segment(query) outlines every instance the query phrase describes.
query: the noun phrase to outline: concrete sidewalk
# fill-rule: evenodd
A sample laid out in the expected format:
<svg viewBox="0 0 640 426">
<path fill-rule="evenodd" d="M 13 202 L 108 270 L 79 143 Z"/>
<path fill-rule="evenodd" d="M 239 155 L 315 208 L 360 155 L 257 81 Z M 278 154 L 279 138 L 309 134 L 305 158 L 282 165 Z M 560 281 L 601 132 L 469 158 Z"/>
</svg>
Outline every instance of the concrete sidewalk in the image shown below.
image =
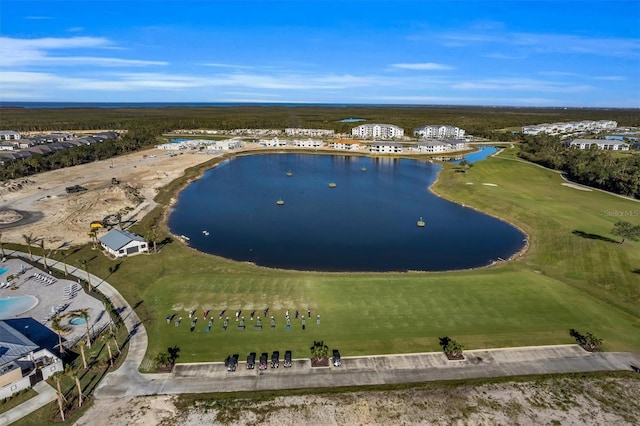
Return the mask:
<svg viewBox="0 0 640 426">
<path fill-rule="evenodd" d="M 7 425 L 12 423 L 50 403 L 51 402 L 56 400 L 56 390 L 43 381 L 36 384 L 33 388 L 38 394 L 38 395 L 30 399 L 8 411 L 0 414 L 0 425 Z"/>
<path fill-rule="evenodd" d="M 433 381 L 560 373 L 630 370 L 630 364 L 640 364 L 640 354 L 620 353 L 589 353 L 577 345 L 556 346 L 531 347 L 465 351 L 465 361 L 448 361 L 442 352 L 379 356 L 355 357 L 342 357 L 342 367 L 311 368 L 309 359 L 294 360 L 293 367 L 285 369 L 282 364 L 276 369 L 269 368 L 261 372 L 257 369 L 247 371 L 245 362 L 240 362 L 235 372 L 228 372 L 223 363 L 177 364 L 172 374 L 152 375 L 142 375 L 144 380 L 112 374 L 109 386 L 101 386 L 94 394 L 98 398 L 163 394 L 251 391 L 411 383 Z"/>
</svg>

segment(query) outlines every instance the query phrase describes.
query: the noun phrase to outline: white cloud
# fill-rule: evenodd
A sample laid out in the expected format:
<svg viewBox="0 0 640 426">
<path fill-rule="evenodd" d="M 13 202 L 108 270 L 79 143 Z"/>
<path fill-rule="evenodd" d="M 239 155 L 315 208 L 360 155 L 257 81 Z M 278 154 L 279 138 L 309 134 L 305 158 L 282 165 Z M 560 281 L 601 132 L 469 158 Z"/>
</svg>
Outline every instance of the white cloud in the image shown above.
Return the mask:
<svg viewBox="0 0 640 426">
<path fill-rule="evenodd" d="M 123 66 L 147 66 L 166 65 L 169 63 L 162 61 L 148 61 L 144 60 L 89 56 L 73 56 L 64 53 L 70 50 L 77 49 L 109 49 L 118 48 L 109 39 L 98 37 L 41 38 L 37 39 L 21 39 L 5 37 L 0 37 L 0 55 L 3 59 L 0 63 L 0 67 L 8 68 L 17 67 L 38 67 L 50 65 L 63 66 L 89 65 L 110 67 Z M 63 52 L 52 56 L 50 51 Z"/>
<path fill-rule="evenodd" d="M 211 67 L 220 68 L 245 69 L 252 69 L 255 67 L 249 66 L 232 64 L 216 63 L 204 63 L 200 65 Z"/>
<path fill-rule="evenodd" d="M 435 63 L 431 62 L 425 63 L 402 63 L 392 64 L 393 67 L 402 69 L 417 70 L 449 70 L 453 69 L 452 67 L 442 64 Z"/>
<path fill-rule="evenodd" d="M 623 76 L 614 75 L 610 76 L 597 76 L 593 78 L 597 80 L 610 81 L 626 81 L 627 79 L 627 77 Z"/>
<path fill-rule="evenodd" d="M 459 90 L 490 90 L 509 91 L 536 92 L 575 93 L 589 91 L 593 87 L 586 85 L 575 85 L 567 83 L 563 83 L 548 81 L 523 78 L 505 78 L 501 79 L 489 79 L 463 82 L 452 84 L 451 88 Z"/>
</svg>

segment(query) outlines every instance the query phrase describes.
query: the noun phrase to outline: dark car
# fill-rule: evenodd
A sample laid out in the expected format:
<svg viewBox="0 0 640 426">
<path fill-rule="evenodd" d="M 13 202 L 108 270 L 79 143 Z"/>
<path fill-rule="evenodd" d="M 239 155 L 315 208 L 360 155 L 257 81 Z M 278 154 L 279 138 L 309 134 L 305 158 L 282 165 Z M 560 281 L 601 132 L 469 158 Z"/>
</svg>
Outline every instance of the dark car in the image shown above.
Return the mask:
<svg viewBox="0 0 640 426">
<path fill-rule="evenodd" d="M 254 369 L 255 367 L 256 352 L 251 352 L 247 357 L 247 361 L 246 368 L 249 369 Z"/>
<path fill-rule="evenodd" d="M 289 368 L 292 367 L 292 354 L 291 350 L 287 350 L 285 353 L 284 360 L 284 366 L 285 368 Z"/>
<path fill-rule="evenodd" d="M 275 351 L 272 353 L 271 362 L 271 368 L 278 368 L 279 366 L 279 351 Z"/>
<path fill-rule="evenodd" d="M 239 355 L 237 354 L 235 354 L 228 358 L 227 369 L 227 371 L 231 372 L 236 371 L 237 366 L 238 362 Z"/>
<path fill-rule="evenodd" d="M 341 365 L 341 358 L 339 350 L 335 349 L 333 351 L 333 365 L 336 367 L 340 367 Z"/>
<path fill-rule="evenodd" d="M 266 369 L 267 367 L 267 362 L 268 354 L 265 352 L 263 352 L 260 357 L 260 362 L 259 369 L 262 370 Z"/>
</svg>

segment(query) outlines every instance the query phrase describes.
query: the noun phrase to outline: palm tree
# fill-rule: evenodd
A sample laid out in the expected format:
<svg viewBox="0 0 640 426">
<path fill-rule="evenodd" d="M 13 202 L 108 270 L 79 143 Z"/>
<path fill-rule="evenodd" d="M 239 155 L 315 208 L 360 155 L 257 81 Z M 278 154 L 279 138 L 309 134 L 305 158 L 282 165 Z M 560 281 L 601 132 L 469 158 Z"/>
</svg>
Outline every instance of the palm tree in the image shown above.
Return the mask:
<svg viewBox="0 0 640 426">
<path fill-rule="evenodd" d="M 55 376 L 57 388 L 57 398 L 60 412 L 62 420 L 64 421 L 65 420 L 63 403 L 62 402 L 63 398 L 66 402 L 66 399 L 61 391 L 60 386 L 60 374 L 56 374 Z"/>
<path fill-rule="evenodd" d="M 74 310 L 74 315 L 76 315 L 81 318 L 85 320 L 85 322 L 87 333 L 87 345 L 90 349 L 91 347 L 91 340 L 89 324 L 89 317 L 88 310 L 89 309 L 86 308 L 75 311 Z"/>
<path fill-rule="evenodd" d="M 5 255 L 5 253 L 2 240 L 2 234 L 0 231 L 0 250 L 3 258 Z"/>
<path fill-rule="evenodd" d="M 87 281 L 89 285 L 89 290 L 92 290 L 90 276 L 88 269 L 88 260 L 86 259 L 81 259 L 80 262 L 82 265 L 87 275 Z"/>
<path fill-rule="evenodd" d="M 31 262 L 32 260 L 33 262 L 33 258 L 31 244 L 35 241 L 32 234 L 26 235 L 27 234 L 23 234 L 22 236 L 27 246 Z"/>
<path fill-rule="evenodd" d="M 62 355 L 65 351 L 62 342 L 61 332 L 66 331 L 66 327 L 61 324 L 60 318 L 56 315 L 55 315 L 51 317 L 52 324 L 51 328 L 58 334 L 59 342 L 58 347 L 59 345 L 59 351 Z"/>
<path fill-rule="evenodd" d="M 113 360 L 112 351 L 111 351 L 109 335 L 107 333 L 103 338 L 105 341 L 107 346 L 109 357 L 110 366 L 113 367 Z"/>
<path fill-rule="evenodd" d="M 112 328 L 111 327 L 107 333 L 107 336 L 112 339 L 113 339 L 114 342 L 119 355 L 121 354 L 121 350 L 117 341 L 117 336 L 115 330 Z"/>
<path fill-rule="evenodd" d="M 39 243 L 42 253 L 43 264 L 45 269 L 48 269 L 47 260 L 46 254 L 44 246 L 44 239 L 40 239 Z"/>
<path fill-rule="evenodd" d="M 76 385 L 78 393 L 78 407 L 80 408 L 82 405 L 83 400 L 82 399 L 83 396 L 82 389 L 78 373 L 76 371 L 72 372 L 72 376 L 75 380 Z"/>
<path fill-rule="evenodd" d="M 97 229 L 93 228 L 89 231 L 88 235 L 91 239 L 92 243 L 92 248 L 95 250 L 97 246 Z"/>
<path fill-rule="evenodd" d="M 80 348 L 83 364 L 85 371 L 88 367 L 87 366 L 86 358 L 84 350 L 84 347 L 86 343 L 82 340 L 78 342 L 78 344 Z"/>
</svg>

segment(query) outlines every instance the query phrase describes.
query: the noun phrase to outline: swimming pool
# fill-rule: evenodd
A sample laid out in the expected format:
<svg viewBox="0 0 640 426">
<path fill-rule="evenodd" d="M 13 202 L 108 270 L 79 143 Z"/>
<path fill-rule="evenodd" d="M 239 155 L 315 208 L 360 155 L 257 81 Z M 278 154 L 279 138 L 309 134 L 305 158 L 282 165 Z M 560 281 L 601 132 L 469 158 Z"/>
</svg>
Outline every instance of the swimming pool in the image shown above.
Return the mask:
<svg viewBox="0 0 640 426">
<path fill-rule="evenodd" d="M 79 325 L 86 324 L 86 320 L 84 318 L 78 317 L 73 317 L 69 322 L 69 324 L 74 325 Z"/>
<path fill-rule="evenodd" d="M 19 296 L 15 297 L 1 298 L 0 301 L 0 319 L 8 319 L 19 315 L 30 310 L 35 307 L 38 303 L 38 299 L 33 296 Z"/>
<path fill-rule="evenodd" d="M 3 267 L 1 268 L 0 269 L 0 276 L 4 274 L 11 269 L 8 267 Z"/>
</svg>

